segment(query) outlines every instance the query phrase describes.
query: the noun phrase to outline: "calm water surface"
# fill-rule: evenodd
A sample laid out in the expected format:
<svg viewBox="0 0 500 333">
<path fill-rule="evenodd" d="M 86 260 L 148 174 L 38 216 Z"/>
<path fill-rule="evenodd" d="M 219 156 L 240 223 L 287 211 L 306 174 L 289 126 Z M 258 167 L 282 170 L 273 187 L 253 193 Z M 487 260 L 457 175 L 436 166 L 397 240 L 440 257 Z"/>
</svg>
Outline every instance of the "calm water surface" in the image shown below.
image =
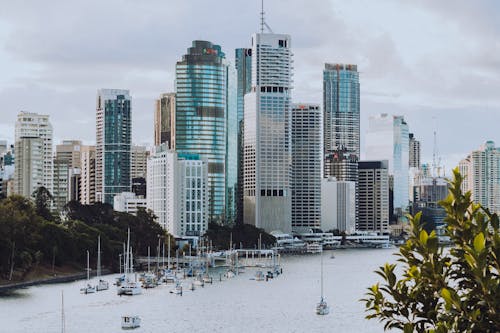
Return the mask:
<svg viewBox="0 0 500 333">
<path fill-rule="evenodd" d="M 331 308 L 328 316 L 315 315 L 315 306 L 320 296 L 320 255 L 298 256 L 287 256 L 282 258 L 283 275 L 268 282 L 259 282 L 249 279 L 255 275 L 251 269 L 235 278 L 219 282 L 217 278 L 214 284 L 192 291 L 185 290 L 183 297 L 170 294 L 171 285 L 163 285 L 153 289 L 144 290 L 142 295 L 130 297 L 116 295 L 115 285 L 107 291 L 86 295 L 80 294 L 79 289 L 83 285 L 82 281 L 70 283 L 32 287 L 18 291 L 14 295 L 0 298 L 0 332 L 61 332 L 61 291 L 64 290 L 66 332 L 121 332 L 121 316 L 127 314 L 140 315 L 143 324 L 133 332 L 339 332 L 383 332 L 382 326 L 375 321 L 364 320 L 364 304 L 357 300 L 363 297 L 367 287 L 379 280 L 373 270 L 386 262 L 395 262 L 396 257 L 392 255 L 397 249 L 378 249 L 360 250 L 338 250 L 334 252 L 335 258 L 331 260 L 329 251 L 324 253 L 324 275 L 325 297 Z M 112 282 L 112 276 L 107 279 Z"/>
</svg>

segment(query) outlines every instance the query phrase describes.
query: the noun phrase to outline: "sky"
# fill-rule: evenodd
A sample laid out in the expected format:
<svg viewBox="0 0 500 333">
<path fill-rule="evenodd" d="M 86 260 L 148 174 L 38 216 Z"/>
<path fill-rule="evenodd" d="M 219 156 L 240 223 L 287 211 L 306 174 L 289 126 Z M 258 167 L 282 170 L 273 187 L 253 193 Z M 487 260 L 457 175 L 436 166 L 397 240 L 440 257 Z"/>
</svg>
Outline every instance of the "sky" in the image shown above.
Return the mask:
<svg viewBox="0 0 500 333">
<path fill-rule="evenodd" d="M 422 162 L 432 162 L 435 130 L 437 152 L 443 166 L 448 169 L 488 139 L 500 144 L 500 1 L 490 0 L 301 0 L 265 0 L 266 21 L 275 33 L 291 34 L 294 57 L 294 86 L 292 97 L 294 102 L 322 103 L 322 72 L 325 62 L 357 64 L 360 72 L 362 157 L 366 130 L 369 116 L 381 113 L 404 115 L 414 136 L 422 142 Z M 13 142 L 16 116 L 20 110 L 49 115 L 54 129 L 54 143 L 77 138 L 88 144 L 95 143 L 95 117 L 96 91 L 100 88 L 130 89 L 133 100 L 133 143 L 153 144 L 154 101 L 161 93 L 174 91 L 175 65 L 194 40 L 207 40 L 220 45 L 229 59 L 234 59 L 234 48 L 250 46 L 251 34 L 259 30 L 261 0 L 255 0 L 105 0 L 4 1 L 0 13 L 0 138 Z"/>
</svg>

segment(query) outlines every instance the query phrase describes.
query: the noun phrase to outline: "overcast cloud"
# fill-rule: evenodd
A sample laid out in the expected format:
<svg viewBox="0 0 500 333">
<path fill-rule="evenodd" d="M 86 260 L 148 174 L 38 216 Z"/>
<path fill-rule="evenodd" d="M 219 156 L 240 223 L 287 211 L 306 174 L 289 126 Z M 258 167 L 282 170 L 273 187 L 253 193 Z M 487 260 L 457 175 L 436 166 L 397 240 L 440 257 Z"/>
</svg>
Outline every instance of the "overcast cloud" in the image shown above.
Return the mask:
<svg viewBox="0 0 500 333">
<path fill-rule="evenodd" d="M 438 148 L 444 164 L 449 168 L 468 152 L 491 138 L 500 146 L 499 126 L 500 118 L 500 2 L 493 0 L 464 1 L 362 0 L 345 1 L 309 0 L 266 0 L 266 20 L 275 32 L 291 34 L 294 54 L 294 101 L 322 103 L 322 69 L 325 62 L 342 62 L 358 64 L 361 75 L 361 116 L 363 137 L 369 115 L 382 112 L 404 115 L 416 137 L 422 141 L 424 162 L 432 158 L 434 128 L 438 133 Z M 213 1 L 199 0 L 170 1 L 160 0 L 4 1 L 0 13 L 0 139 L 13 140 L 16 115 L 21 110 L 49 114 L 54 128 L 54 143 L 66 139 L 80 139 L 87 143 L 95 142 L 95 97 L 97 88 L 117 88 L 130 89 L 133 99 L 133 142 L 138 143 L 152 143 L 154 99 L 161 93 L 173 91 L 175 63 L 195 39 L 209 40 L 221 45 L 228 58 L 234 58 L 234 48 L 250 46 L 251 34 L 259 28 L 260 1 L 226 0 Z"/>
</svg>

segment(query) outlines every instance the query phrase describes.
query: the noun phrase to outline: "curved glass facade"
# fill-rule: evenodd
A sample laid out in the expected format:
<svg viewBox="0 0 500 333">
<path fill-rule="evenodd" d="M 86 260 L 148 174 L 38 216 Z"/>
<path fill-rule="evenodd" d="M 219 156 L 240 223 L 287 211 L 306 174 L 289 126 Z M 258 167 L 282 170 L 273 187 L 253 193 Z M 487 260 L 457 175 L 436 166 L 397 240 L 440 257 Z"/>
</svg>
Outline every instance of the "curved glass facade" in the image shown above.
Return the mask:
<svg viewBox="0 0 500 333">
<path fill-rule="evenodd" d="M 208 159 L 208 176 L 209 220 L 213 222 L 221 222 L 225 220 L 225 195 L 226 129 L 227 99 L 227 65 L 224 54 L 219 46 L 206 41 L 193 41 L 192 46 L 176 65 L 176 139 L 176 149 L 177 153 L 200 154 Z"/>
</svg>

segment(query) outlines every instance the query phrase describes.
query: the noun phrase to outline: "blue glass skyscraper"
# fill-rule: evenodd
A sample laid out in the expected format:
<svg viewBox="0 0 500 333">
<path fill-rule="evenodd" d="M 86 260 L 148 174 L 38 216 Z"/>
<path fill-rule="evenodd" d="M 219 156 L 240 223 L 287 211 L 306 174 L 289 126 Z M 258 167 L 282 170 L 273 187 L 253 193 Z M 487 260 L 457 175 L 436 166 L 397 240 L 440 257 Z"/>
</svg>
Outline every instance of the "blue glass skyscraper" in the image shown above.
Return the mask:
<svg viewBox="0 0 500 333">
<path fill-rule="evenodd" d="M 129 192 L 131 184 L 130 180 L 131 152 L 131 99 L 128 90 L 108 89 L 99 89 L 97 96 L 96 119 L 96 197 L 97 201 L 113 204 L 114 196 L 122 192 Z"/>
<path fill-rule="evenodd" d="M 183 154 L 200 154 L 208 159 L 208 170 L 209 222 L 221 222 L 225 221 L 226 165 L 227 144 L 226 129 L 227 105 L 227 64 L 225 60 L 225 55 L 221 50 L 220 46 L 207 41 L 193 41 L 192 46 L 176 65 L 176 111 L 175 132 L 176 152 Z"/>
</svg>

